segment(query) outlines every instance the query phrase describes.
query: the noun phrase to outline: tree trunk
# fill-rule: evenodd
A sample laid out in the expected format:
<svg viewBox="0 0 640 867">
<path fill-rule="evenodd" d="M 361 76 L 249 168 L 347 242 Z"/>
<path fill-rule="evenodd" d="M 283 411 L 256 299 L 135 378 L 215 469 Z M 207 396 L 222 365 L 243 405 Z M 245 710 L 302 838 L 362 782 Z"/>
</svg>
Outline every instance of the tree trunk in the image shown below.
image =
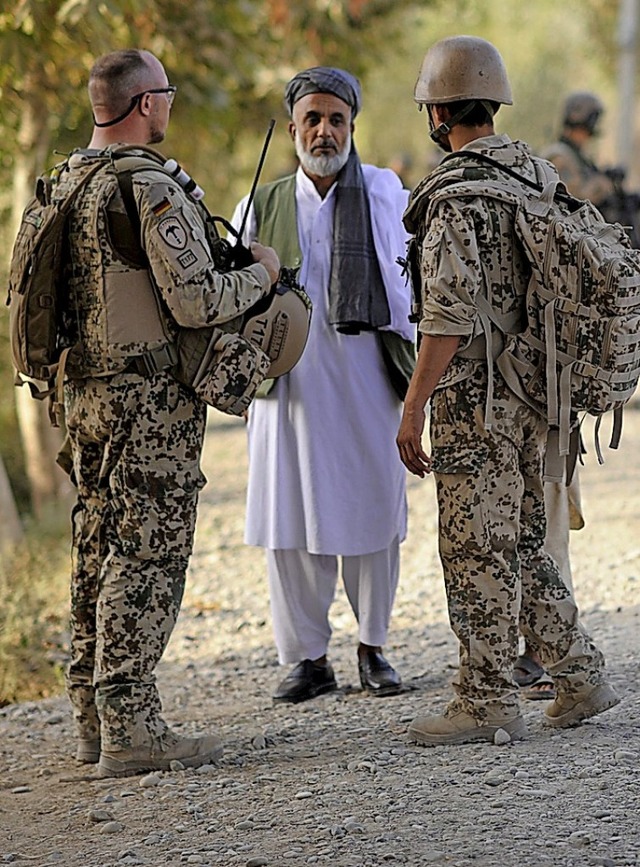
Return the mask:
<svg viewBox="0 0 640 867">
<path fill-rule="evenodd" d="M 11 488 L 2 458 L 0 455 L 0 553 L 8 548 L 14 546 L 23 539 L 23 530 Z"/>
</svg>

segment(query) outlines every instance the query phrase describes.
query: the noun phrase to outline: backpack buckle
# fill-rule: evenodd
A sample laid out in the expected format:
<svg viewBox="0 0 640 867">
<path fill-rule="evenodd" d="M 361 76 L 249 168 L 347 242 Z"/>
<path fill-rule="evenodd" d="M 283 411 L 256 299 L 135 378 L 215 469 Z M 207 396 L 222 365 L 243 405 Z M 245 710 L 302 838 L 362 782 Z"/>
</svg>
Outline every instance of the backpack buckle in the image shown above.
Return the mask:
<svg viewBox="0 0 640 867">
<path fill-rule="evenodd" d="M 174 344 L 168 343 L 156 349 L 148 352 L 133 359 L 133 363 L 137 372 L 144 376 L 150 377 L 177 364 L 178 358 L 177 350 Z"/>
</svg>

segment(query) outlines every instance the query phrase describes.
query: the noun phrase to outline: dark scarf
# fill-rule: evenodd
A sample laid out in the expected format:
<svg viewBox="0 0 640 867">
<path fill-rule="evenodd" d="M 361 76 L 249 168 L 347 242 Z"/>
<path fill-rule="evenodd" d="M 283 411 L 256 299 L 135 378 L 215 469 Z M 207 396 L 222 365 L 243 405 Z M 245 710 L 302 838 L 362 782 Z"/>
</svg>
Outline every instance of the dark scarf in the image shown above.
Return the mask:
<svg viewBox="0 0 640 867">
<path fill-rule="evenodd" d="M 373 330 L 390 324 L 390 311 L 372 234 L 369 204 L 360 161 L 356 151 L 353 146 L 348 160 L 338 176 L 337 183 L 333 230 L 333 249 L 329 290 L 329 321 L 340 333 L 357 334 L 362 330 Z"/>
</svg>

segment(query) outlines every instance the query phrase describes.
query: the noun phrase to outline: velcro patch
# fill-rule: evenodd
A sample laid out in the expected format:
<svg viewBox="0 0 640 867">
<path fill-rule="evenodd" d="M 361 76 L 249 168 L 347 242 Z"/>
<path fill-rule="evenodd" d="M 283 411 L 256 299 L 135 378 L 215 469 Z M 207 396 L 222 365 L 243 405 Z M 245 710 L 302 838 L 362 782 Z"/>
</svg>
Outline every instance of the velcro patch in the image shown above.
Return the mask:
<svg viewBox="0 0 640 867">
<path fill-rule="evenodd" d="M 179 216 L 173 215 L 164 219 L 158 226 L 158 231 L 161 237 L 166 244 L 173 249 L 178 250 L 183 250 L 187 246 L 188 232 L 188 228 Z"/>
</svg>

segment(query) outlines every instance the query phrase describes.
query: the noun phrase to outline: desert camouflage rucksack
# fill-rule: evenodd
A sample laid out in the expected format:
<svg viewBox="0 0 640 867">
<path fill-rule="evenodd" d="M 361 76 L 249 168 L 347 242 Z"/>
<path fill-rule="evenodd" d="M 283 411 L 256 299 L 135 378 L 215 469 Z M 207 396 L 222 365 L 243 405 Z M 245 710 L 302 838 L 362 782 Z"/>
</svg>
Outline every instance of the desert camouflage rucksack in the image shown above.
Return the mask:
<svg viewBox="0 0 640 867">
<path fill-rule="evenodd" d="M 578 412 L 597 416 L 596 446 L 601 461 L 597 430 L 602 415 L 613 409 L 615 418 L 611 446 L 616 447 L 620 438 L 622 408 L 632 395 L 640 377 L 640 251 L 632 248 L 623 226 L 607 223 L 591 203 L 571 197 L 547 162 L 535 159 L 538 184 L 483 154 L 466 152 L 445 158 L 457 176 L 446 183 L 429 194 L 428 210 L 445 198 L 491 198 L 515 207 L 515 237 L 520 244 L 532 270 L 526 296 L 526 325 L 516 334 L 504 326 L 489 297 L 479 299 L 480 318 L 484 329 L 489 365 L 492 359 L 514 392 L 546 418 L 551 429 L 547 449 L 546 478 L 561 479 L 564 463 L 557 458 L 571 455 L 569 471 L 576 454 L 579 435 Z M 496 328 L 504 338 L 504 345 L 497 354 L 491 351 Z M 495 169 L 489 178 L 478 178 L 478 162 Z M 475 161 L 475 178 L 460 174 Z"/>
</svg>

